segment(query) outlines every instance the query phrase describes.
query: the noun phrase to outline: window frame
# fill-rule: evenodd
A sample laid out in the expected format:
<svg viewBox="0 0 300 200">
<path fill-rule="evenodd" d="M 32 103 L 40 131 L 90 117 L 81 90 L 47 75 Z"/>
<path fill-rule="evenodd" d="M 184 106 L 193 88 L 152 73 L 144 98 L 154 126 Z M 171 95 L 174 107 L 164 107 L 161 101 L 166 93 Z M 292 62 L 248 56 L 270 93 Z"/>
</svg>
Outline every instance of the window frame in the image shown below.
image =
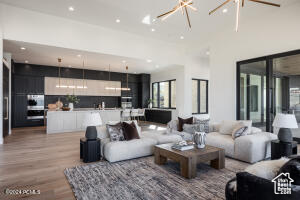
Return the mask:
<svg viewBox="0 0 300 200">
<path fill-rule="evenodd" d="M 155 82 L 152 83 L 152 99 L 151 97 L 152 101 L 154 99 L 153 97 L 154 89 L 153 85 L 156 84 L 157 84 L 157 98 L 156 96 L 157 102 L 157 107 L 153 106 L 153 108 L 166 109 L 176 109 L 176 107 L 171 107 L 172 103 L 171 97 L 172 93 L 171 88 L 171 83 L 173 80 L 176 84 L 176 79 L 170 79 L 172 80 L 167 80 L 163 81 Z M 160 83 L 165 83 L 163 82 L 168 82 L 169 84 L 168 90 L 169 100 L 169 104 L 168 102 L 169 106 L 167 107 L 160 107 Z"/>
<path fill-rule="evenodd" d="M 208 106 L 209 108 L 208 101 L 208 97 L 209 93 L 208 88 L 209 80 L 203 79 L 198 79 L 192 78 L 192 81 L 197 81 L 197 113 L 192 113 L 193 115 L 198 114 L 208 114 Z M 200 112 L 201 102 L 201 92 L 200 88 L 201 82 L 206 82 L 206 111 L 204 112 Z"/>
</svg>

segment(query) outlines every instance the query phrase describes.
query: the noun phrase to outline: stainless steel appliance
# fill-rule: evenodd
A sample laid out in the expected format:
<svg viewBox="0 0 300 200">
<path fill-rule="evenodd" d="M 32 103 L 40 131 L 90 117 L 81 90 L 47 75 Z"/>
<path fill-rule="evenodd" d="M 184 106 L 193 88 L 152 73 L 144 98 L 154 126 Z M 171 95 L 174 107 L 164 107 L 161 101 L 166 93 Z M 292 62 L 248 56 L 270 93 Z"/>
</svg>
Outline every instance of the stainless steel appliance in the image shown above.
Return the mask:
<svg viewBox="0 0 300 200">
<path fill-rule="evenodd" d="M 123 109 L 128 108 L 132 108 L 132 97 L 128 96 L 125 96 L 121 97 L 121 106 Z"/>
<path fill-rule="evenodd" d="M 44 119 L 44 95 L 27 95 L 27 119 Z"/>
</svg>

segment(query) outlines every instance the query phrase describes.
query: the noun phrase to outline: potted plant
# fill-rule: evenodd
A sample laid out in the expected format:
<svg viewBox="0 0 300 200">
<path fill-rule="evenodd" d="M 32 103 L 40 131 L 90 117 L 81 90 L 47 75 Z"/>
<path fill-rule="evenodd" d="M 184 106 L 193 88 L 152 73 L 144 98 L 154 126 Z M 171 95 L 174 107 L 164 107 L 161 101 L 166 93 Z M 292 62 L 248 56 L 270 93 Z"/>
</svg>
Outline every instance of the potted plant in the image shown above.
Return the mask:
<svg viewBox="0 0 300 200">
<path fill-rule="evenodd" d="M 74 104 L 80 103 L 78 102 L 80 101 L 77 96 L 73 95 L 69 95 L 69 93 L 66 98 L 66 99 L 69 103 L 69 107 L 71 111 L 72 110 L 74 109 Z"/>
<path fill-rule="evenodd" d="M 150 99 L 148 101 L 148 108 L 152 108 L 153 101 L 154 100 Z"/>
</svg>

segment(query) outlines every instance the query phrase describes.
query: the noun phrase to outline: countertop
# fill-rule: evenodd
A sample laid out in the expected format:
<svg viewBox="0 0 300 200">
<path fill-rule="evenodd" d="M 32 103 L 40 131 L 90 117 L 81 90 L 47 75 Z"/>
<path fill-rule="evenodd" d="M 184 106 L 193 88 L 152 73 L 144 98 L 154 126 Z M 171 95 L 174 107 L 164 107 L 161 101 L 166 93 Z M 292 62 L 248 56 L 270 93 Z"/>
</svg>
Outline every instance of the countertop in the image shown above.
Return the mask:
<svg viewBox="0 0 300 200">
<path fill-rule="evenodd" d="M 122 109 L 118 108 L 110 108 L 102 109 L 86 108 L 76 108 L 71 111 L 54 110 L 47 110 L 48 113 L 63 112 L 63 113 L 74 112 L 96 112 L 111 111 L 122 111 Z"/>
<path fill-rule="evenodd" d="M 157 108 L 146 108 L 146 110 L 154 110 L 167 111 L 176 111 L 176 109 L 171 109 Z"/>
</svg>

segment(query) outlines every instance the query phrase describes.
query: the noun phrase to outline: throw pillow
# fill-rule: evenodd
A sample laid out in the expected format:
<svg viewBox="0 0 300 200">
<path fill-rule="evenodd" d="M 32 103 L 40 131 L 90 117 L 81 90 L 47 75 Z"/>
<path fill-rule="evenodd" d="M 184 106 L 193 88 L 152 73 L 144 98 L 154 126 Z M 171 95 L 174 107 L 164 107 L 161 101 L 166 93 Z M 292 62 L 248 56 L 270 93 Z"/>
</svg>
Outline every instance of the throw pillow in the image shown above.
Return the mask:
<svg viewBox="0 0 300 200">
<path fill-rule="evenodd" d="M 192 117 L 185 119 L 178 117 L 178 131 L 181 132 L 183 131 L 183 125 L 186 124 L 193 124 L 193 117 Z"/>
<path fill-rule="evenodd" d="M 300 156 L 293 158 L 283 165 L 280 169 L 278 173 L 278 175 L 282 173 L 288 173 L 290 174 L 290 178 L 291 178 L 295 181 L 291 184 L 296 185 L 300 185 Z"/>
<path fill-rule="evenodd" d="M 252 165 L 246 168 L 245 171 L 249 173 L 265 179 L 271 180 L 276 177 L 280 169 L 283 165 L 289 161 L 289 159 L 284 157 L 278 160 L 274 160 L 262 161 Z"/>
<path fill-rule="evenodd" d="M 100 125 L 102 126 L 96 126 L 97 132 L 97 137 L 102 140 L 102 139 L 107 138 L 111 137 L 110 136 L 108 132 L 107 127 L 104 125 Z"/>
<path fill-rule="evenodd" d="M 122 124 L 123 133 L 125 138 L 125 140 L 140 139 L 135 123 L 133 121 L 131 124 L 124 122 Z"/>
<path fill-rule="evenodd" d="M 248 129 L 247 129 L 245 134 L 247 135 L 251 134 L 252 124 L 252 120 L 240 120 L 237 122 L 243 123 L 243 125 L 248 127 Z"/>
<path fill-rule="evenodd" d="M 184 124 L 183 127 L 183 131 L 189 133 L 194 134 L 196 132 L 200 132 L 200 124 Z"/>
<path fill-rule="evenodd" d="M 232 138 L 235 139 L 238 137 L 246 135 L 246 133 L 247 129 L 249 128 L 242 123 L 239 123 L 234 129 L 232 133 Z"/>
<path fill-rule="evenodd" d="M 262 129 L 256 127 L 252 127 L 251 129 L 251 133 L 249 134 L 256 134 L 262 132 Z"/>
<path fill-rule="evenodd" d="M 121 123 L 116 123 L 118 124 L 112 125 L 107 124 L 106 127 L 110 137 L 111 142 L 112 141 L 121 141 L 125 140 L 123 132 L 122 125 Z"/>
<path fill-rule="evenodd" d="M 167 131 L 170 133 L 174 132 L 172 131 L 177 131 L 178 129 L 178 120 L 170 120 L 172 121 L 168 122 L 167 127 Z"/>
<path fill-rule="evenodd" d="M 141 128 L 138 124 L 137 120 L 133 120 L 131 121 L 125 121 L 123 122 L 129 123 L 134 122 L 138 132 L 139 136 L 141 136 Z M 122 122 L 116 121 L 111 121 L 107 122 L 107 124 L 114 125 L 119 123 L 123 123 Z"/>
<path fill-rule="evenodd" d="M 209 127 L 209 119 L 200 119 L 194 118 L 194 123 L 196 124 L 200 124 L 200 130 L 198 131 L 208 133 L 210 132 Z"/>
<path fill-rule="evenodd" d="M 233 131 L 233 129 L 240 123 L 237 121 L 229 120 L 226 120 L 222 121 L 222 122 L 220 126 L 219 133 L 222 134 L 231 135 Z"/>
</svg>

